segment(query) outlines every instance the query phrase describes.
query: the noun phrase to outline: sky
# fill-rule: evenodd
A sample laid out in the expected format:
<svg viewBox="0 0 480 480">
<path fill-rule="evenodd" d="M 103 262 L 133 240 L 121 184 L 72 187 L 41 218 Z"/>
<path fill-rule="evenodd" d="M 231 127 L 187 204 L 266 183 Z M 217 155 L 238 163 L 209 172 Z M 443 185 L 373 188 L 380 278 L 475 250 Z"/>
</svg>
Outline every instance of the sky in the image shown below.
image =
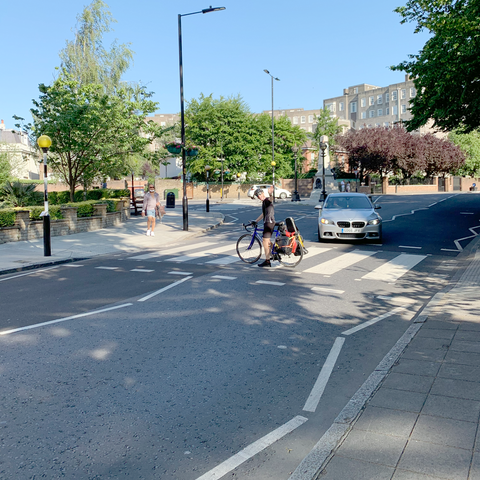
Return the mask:
<svg viewBox="0 0 480 480">
<path fill-rule="evenodd" d="M 240 95 L 253 113 L 271 109 L 271 79 L 263 70 L 268 70 L 281 81 L 274 83 L 274 109 L 302 108 L 306 110 L 322 108 L 324 99 L 342 95 L 344 88 L 362 83 L 383 86 L 403 81 L 405 73 L 391 71 L 388 67 L 408 59 L 408 55 L 418 53 L 428 39 L 427 33 L 413 34 L 414 24 L 400 25 L 400 17 L 393 9 L 405 4 L 407 0 L 336 0 L 306 0 L 296 3 L 284 0 L 219 0 L 212 7 L 225 6 L 223 11 L 182 17 L 184 84 L 185 101 L 211 94 L 216 98 Z M 73 40 L 77 17 L 89 1 L 24 0 L 19 4 L 4 1 L 0 10 L 0 32 L 2 43 L 0 78 L 0 117 L 8 128 L 15 128 L 12 116 L 16 114 L 31 122 L 32 99 L 39 99 L 38 84 L 52 84 L 60 63 L 59 54 L 67 40 Z M 211 5 L 204 0 L 105 0 L 117 22 L 104 38 L 104 46 L 109 47 L 113 41 L 129 44 L 134 52 L 134 62 L 122 80 L 141 83 L 154 93 L 153 100 L 159 103 L 156 113 L 176 113 L 180 112 L 178 14 L 197 12 Z"/>
</svg>

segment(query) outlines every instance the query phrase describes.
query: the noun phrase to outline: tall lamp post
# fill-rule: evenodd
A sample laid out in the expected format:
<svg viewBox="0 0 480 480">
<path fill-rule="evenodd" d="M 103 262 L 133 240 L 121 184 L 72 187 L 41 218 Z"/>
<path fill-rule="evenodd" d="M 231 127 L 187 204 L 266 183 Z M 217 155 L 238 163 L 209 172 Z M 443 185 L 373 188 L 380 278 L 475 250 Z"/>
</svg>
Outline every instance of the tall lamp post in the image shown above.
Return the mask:
<svg viewBox="0 0 480 480">
<path fill-rule="evenodd" d="M 186 185 L 186 164 L 185 141 L 185 129 L 184 106 L 183 75 L 182 44 L 181 17 L 203 13 L 202 14 L 223 10 L 225 10 L 225 7 L 210 7 L 200 11 L 184 14 L 178 14 L 178 28 L 179 50 L 179 62 L 180 84 L 181 117 L 181 132 L 182 154 L 182 169 L 183 191 L 183 199 L 182 203 L 183 209 L 183 230 L 188 230 L 188 203 Z"/>
<path fill-rule="evenodd" d="M 52 143 L 52 140 L 47 135 L 42 135 L 38 138 L 37 143 L 43 152 L 44 178 L 44 210 L 41 215 L 43 216 L 43 234 L 44 252 L 44 256 L 51 256 L 51 244 L 50 225 L 50 221 L 48 199 L 48 187 L 47 164 L 47 154 L 48 150 Z"/>
<path fill-rule="evenodd" d="M 292 151 L 294 155 L 295 167 L 295 189 L 292 195 L 292 199 L 291 200 L 292 202 L 296 201 L 300 201 L 300 197 L 298 192 L 297 175 L 297 156 L 299 149 L 299 148 L 296 144 L 292 147 Z"/>
<path fill-rule="evenodd" d="M 276 162 L 274 161 L 271 162 L 272 170 L 272 177 L 273 195 L 273 203 L 275 203 L 275 170 Z"/>
<path fill-rule="evenodd" d="M 206 208 L 206 212 L 209 212 L 209 172 L 211 168 L 209 165 L 207 165 L 205 166 L 206 176 L 206 185 L 207 191 Z"/>
<path fill-rule="evenodd" d="M 273 167 L 275 163 L 274 152 L 274 91 L 273 82 L 274 80 L 279 81 L 280 81 L 280 79 L 273 76 L 268 70 L 264 69 L 264 72 L 270 76 L 271 78 L 271 84 L 272 106 L 272 110 L 271 114 L 272 118 L 272 165 Z M 275 204 L 275 186 L 273 181 L 274 192 L 273 195 L 273 201 Z"/>
<path fill-rule="evenodd" d="M 322 178 L 322 192 L 320 200 L 324 202 L 326 198 L 325 181 L 325 151 L 328 147 L 328 136 L 324 135 L 323 134 L 320 138 L 320 142 L 319 146 L 321 150 L 322 154 L 322 163 L 323 167 Z"/>
</svg>

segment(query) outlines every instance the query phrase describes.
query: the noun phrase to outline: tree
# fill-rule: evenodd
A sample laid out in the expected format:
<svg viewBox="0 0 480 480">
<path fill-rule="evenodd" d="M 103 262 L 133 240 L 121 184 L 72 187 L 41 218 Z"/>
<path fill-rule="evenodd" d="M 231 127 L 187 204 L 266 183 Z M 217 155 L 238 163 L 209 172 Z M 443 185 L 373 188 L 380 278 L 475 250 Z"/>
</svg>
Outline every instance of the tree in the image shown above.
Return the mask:
<svg viewBox="0 0 480 480">
<path fill-rule="evenodd" d="M 125 158 L 129 155 L 143 152 L 145 148 L 161 130 L 154 122 L 145 123 L 145 117 L 155 111 L 157 104 L 149 99 L 152 94 L 139 87 L 118 87 L 115 95 L 105 93 L 102 84 L 79 85 L 76 80 L 60 77 L 50 86 L 40 85 L 40 100 L 34 100 L 35 108 L 31 110 L 34 121 L 34 131 L 37 136 L 45 134 L 52 138 L 50 165 L 69 187 L 71 199 L 73 202 L 75 187 L 97 176 L 103 177 L 129 173 Z M 141 129 L 147 136 L 138 135 Z"/>
<path fill-rule="evenodd" d="M 458 173 L 461 175 L 466 175 L 475 178 L 480 178 L 480 132 L 478 131 L 473 131 L 468 134 L 463 134 L 456 132 L 451 132 L 449 135 L 449 139 L 463 151 L 466 157 L 465 164 L 460 168 Z"/>
<path fill-rule="evenodd" d="M 4 200 L 6 204 L 15 207 L 21 207 L 31 205 L 40 205 L 43 199 L 43 193 L 35 191 L 37 185 L 33 184 L 25 184 L 18 181 L 11 182 L 7 181 L 0 189 L 0 197 Z"/>
<path fill-rule="evenodd" d="M 5 151 L 0 151 L 0 186 L 4 184 L 6 182 L 11 179 L 12 169 L 9 159 L 9 154 Z"/>
<path fill-rule="evenodd" d="M 405 122 L 408 130 L 412 131 L 427 123 L 430 119 L 434 119 L 434 127 L 448 131 L 459 130 L 465 134 L 480 127 L 480 83 L 479 79 L 480 65 L 480 2 L 476 0 L 409 0 L 406 6 L 395 9 L 402 17 L 402 23 L 416 22 L 415 34 L 426 29 L 432 35 L 418 55 L 409 55 L 410 60 L 390 68 L 407 72 L 414 80 L 417 94 L 411 103 L 412 119 Z"/>
<path fill-rule="evenodd" d="M 317 123 L 316 127 L 315 132 L 308 134 L 308 137 L 312 139 L 313 143 L 317 146 L 317 151 L 319 151 L 320 137 L 324 135 L 328 136 L 330 149 L 333 153 L 334 148 L 337 143 L 336 136 L 342 132 L 342 127 L 338 125 L 338 118 L 332 116 L 330 110 L 326 107 L 320 111 L 320 116 L 315 115 L 314 119 L 314 123 Z"/>
<path fill-rule="evenodd" d="M 103 35 L 111 30 L 110 24 L 116 22 L 108 9 L 108 5 L 101 0 L 94 0 L 89 6 L 85 7 L 81 15 L 77 15 L 77 24 L 74 41 L 67 41 L 66 46 L 60 53 L 62 72 L 66 73 L 70 79 L 76 80 L 80 86 L 91 84 L 102 84 L 107 92 L 112 93 L 120 83 L 122 75 L 127 71 L 133 58 L 133 51 L 125 44 L 118 45 L 116 40 L 108 52 L 103 46 Z"/>
</svg>

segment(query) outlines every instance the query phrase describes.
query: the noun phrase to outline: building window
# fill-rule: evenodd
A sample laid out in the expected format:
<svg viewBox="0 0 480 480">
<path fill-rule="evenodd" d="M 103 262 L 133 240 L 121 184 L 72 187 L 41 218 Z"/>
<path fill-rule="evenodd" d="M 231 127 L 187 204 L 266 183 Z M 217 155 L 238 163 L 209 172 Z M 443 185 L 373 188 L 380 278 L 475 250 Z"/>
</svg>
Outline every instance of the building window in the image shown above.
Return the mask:
<svg viewBox="0 0 480 480">
<path fill-rule="evenodd" d="M 369 113 L 369 118 L 374 118 L 375 116 L 375 112 L 374 110 L 370 110 Z"/>
<path fill-rule="evenodd" d="M 362 111 L 361 114 L 361 119 L 366 119 L 367 115 L 366 116 L 366 111 Z"/>
<path fill-rule="evenodd" d="M 360 103 L 361 103 L 361 107 L 366 107 L 366 98 L 361 98 Z"/>
<path fill-rule="evenodd" d="M 398 108 L 395 104 L 395 106 L 392 106 L 392 115 L 397 115 L 398 113 Z"/>
<path fill-rule="evenodd" d="M 308 132 L 312 133 L 312 126 L 308 126 Z"/>
<path fill-rule="evenodd" d="M 344 104 L 343 102 L 339 102 L 339 111 L 344 111 Z"/>
<path fill-rule="evenodd" d="M 375 101 L 374 103 L 374 96 L 370 96 L 369 99 L 369 104 L 370 106 L 374 105 Z"/>
<path fill-rule="evenodd" d="M 336 110 L 336 104 L 334 103 L 330 103 L 332 104 L 326 104 L 326 108 L 331 112 L 335 112 Z"/>
<path fill-rule="evenodd" d="M 313 123 L 313 115 L 309 115 L 308 117 L 308 121 L 309 123 Z"/>
<path fill-rule="evenodd" d="M 166 122 L 163 121 L 161 122 L 160 123 L 161 126 L 166 126 Z"/>
<path fill-rule="evenodd" d="M 411 98 L 415 97 L 416 91 L 415 93 L 415 89 L 416 88 L 412 87 L 410 89 L 410 96 Z"/>
<path fill-rule="evenodd" d="M 351 102 L 350 104 L 351 110 L 350 108 L 351 113 L 356 113 L 357 111 L 357 102 Z"/>
<path fill-rule="evenodd" d="M 377 112 L 377 116 L 381 116 L 383 115 L 383 111 L 382 109 L 378 109 Z"/>
<path fill-rule="evenodd" d="M 401 113 L 404 114 L 408 111 L 407 110 L 406 104 L 402 104 L 401 107 Z"/>
<path fill-rule="evenodd" d="M 391 95 L 392 101 L 396 101 L 397 99 L 397 91 L 393 91 Z"/>
<path fill-rule="evenodd" d="M 383 102 L 383 97 L 382 95 L 378 95 L 377 98 L 377 104 L 382 104 Z"/>
<path fill-rule="evenodd" d="M 385 96 L 385 102 L 388 103 L 389 103 L 389 93 L 386 93 Z"/>
<path fill-rule="evenodd" d="M 389 111 L 390 110 L 389 107 L 386 107 L 385 110 L 385 115 L 389 115 L 390 114 Z"/>
<path fill-rule="evenodd" d="M 358 87 L 354 87 L 354 94 L 358 94 Z"/>
<path fill-rule="evenodd" d="M 298 124 L 298 117 L 294 116 L 293 119 L 293 124 L 296 125 Z"/>
<path fill-rule="evenodd" d="M 301 122 L 302 124 L 306 123 L 306 117 L 305 116 L 301 116 Z"/>
<path fill-rule="evenodd" d="M 401 99 L 405 99 L 406 97 L 406 89 L 402 89 L 401 92 Z"/>
</svg>

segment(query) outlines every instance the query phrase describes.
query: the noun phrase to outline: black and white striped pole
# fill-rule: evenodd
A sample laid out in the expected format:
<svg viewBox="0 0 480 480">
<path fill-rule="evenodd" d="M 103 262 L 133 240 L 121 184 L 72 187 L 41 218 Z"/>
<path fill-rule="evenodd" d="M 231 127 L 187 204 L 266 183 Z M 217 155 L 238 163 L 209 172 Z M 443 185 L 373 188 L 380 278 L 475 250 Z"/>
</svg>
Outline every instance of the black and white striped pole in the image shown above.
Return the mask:
<svg viewBox="0 0 480 480">
<path fill-rule="evenodd" d="M 51 245 L 50 224 L 50 220 L 48 202 L 48 191 L 47 184 L 48 186 L 47 165 L 47 154 L 48 150 L 52 143 L 51 138 L 45 135 L 43 135 L 38 138 L 37 142 L 43 153 L 44 177 L 44 210 L 41 215 L 43 218 L 43 230 L 44 256 L 51 256 Z"/>
</svg>

